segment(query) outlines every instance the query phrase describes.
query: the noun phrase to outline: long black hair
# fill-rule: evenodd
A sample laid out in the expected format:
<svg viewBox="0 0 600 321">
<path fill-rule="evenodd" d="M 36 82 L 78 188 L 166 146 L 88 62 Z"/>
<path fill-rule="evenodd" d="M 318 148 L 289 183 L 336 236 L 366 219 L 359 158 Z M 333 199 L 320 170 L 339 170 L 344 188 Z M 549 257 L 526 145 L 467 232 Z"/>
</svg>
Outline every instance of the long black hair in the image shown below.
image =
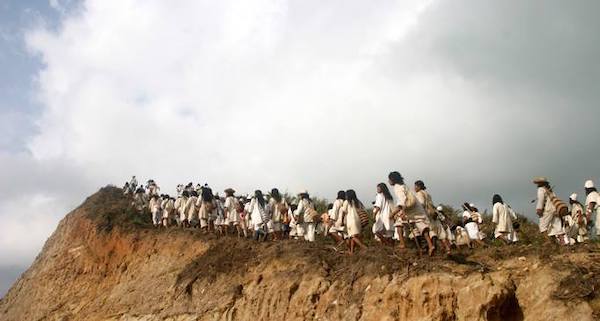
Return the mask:
<svg viewBox="0 0 600 321">
<path fill-rule="evenodd" d="M 414 183 L 417 188 L 418 186 L 420 190 L 425 190 L 427 189 L 423 181 L 422 180 L 418 180 Z"/>
<path fill-rule="evenodd" d="M 392 185 L 404 185 L 404 179 L 400 173 L 396 171 L 389 173 L 388 178 L 389 180 Z"/>
<path fill-rule="evenodd" d="M 597 192 L 597 189 L 594 187 L 590 188 L 586 188 L 585 187 L 586 195 L 588 195 L 593 192 Z"/>
<path fill-rule="evenodd" d="M 337 194 L 337 198 L 335 199 L 340 200 L 346 200 L 346 192 L 344 191 L 339 191 Z"/>
<path fill-rule="evenodd" d="M 497 202 L 498 203 L 504 204 L 503 200 L 501 196 L 497 194 L 495 194 L 494 196 L 493 194 L 493 198 L 492 202 L 494 206 Z"/>
<path fill-rule="evenodd" d="M 381 192 L 386 200 L 390 201 L 394 199 L 393 198 L 389 190 L 389 189 L 385 183 L 380 183 L 376 186 L 381 190 Z"/>
<path fill-rule="evenodd" d="M 260 206 L 264 208 L 265 206 L 265 200 L 262 191 L 258 190 L 256 190 L 255 193 L 255 197 L 258 202 Z"/>
<path fill-rule="evenodd" d="M 277 188 L 273 188 L 271 191 L 271 196 L 277 203 L 281 202 L 282 198 L 282 197 L 278 189 Z"/>
<path fill-rule="evenodd" d="M 362 208 L 363 206 L 363 205 L 357 197 L 356 193 L 354 190 L 350 189 L 351 190 L 347 190 L 346 193 L 347 200 L 349 203 L 351 205 L 356 208 Z"/>
<path fill-rule="evenodd" d="M 306 199 L 307 200 L 310 202 L 312 202 L 308 193 L 303 193 L 299 195 L 300 200 Z"/>
<path fill-rule="evenodd" d="M 201 189 L 201 197 L 202 201 L 208 202 L 212 202 L 213 198 L 212 190 L 210 188 L 206 187 L 205 187 Z M 192 193 L 194 193 L 193 191 Z"/>
</svg>

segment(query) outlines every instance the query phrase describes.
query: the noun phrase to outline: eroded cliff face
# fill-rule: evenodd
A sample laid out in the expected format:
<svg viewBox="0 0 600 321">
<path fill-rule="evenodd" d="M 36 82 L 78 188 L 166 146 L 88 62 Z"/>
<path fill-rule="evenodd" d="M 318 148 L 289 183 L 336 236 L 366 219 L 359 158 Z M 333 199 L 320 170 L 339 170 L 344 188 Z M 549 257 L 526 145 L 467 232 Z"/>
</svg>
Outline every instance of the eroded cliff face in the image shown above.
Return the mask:
<svg viewBox="0 0 600 321">
<path fill-rule="evenodd" d="M 589 292 L 579 290 L 587 284 L 596 284 L 599 258 L 596 245 L 582 251 L 540 255 L 525 246 L 498 250 L 494 249 L 450 257 L 422 258 L 413 253 L 398 253 L 391 249 L 376 247 L 352 257 L 337 253 L 323 244 L 308 244 L 301 242 L 286 242 L 258 244 L 251 241 L 199 235 L 197 231 L 173 229 L 167 231 L 100 225 L 89 212 L 98 209 L 90 203 L 110 201 L 114 198 L 102 199 L 102 193 L 118 193 L 106 188 L 92 197 L 63 220 L 32 266 L 17 282 L 0 303 L 0 320 L 326 320 L 593 320 L 598 306 L 595 287 Z M 573 271 L 580 271 L 583 276 L 571 279 Z M 111 208 L 119 211 L 118 204 Z M 579 287 L 568 287 L 572 283 Z"/>
</svg>

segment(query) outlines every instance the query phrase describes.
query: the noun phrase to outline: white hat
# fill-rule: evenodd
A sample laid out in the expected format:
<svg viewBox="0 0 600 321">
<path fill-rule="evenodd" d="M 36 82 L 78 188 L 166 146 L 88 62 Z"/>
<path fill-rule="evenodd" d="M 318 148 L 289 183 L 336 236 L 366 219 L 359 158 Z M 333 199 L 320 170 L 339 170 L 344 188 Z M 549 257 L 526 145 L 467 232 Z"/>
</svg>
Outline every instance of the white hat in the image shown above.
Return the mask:
<svg viewBox="0 0 600 321">
<path fill-rule="evenodd" d="M 437 211 L 441 211 L 439 212 L 443 211 L 443 207 L 442 206 L 438 206 L 437 209 Z"/>
<path fill-rule="evenodd" d="M 468 205 L 472 208 L 473 208 L 477 207 L 472 203 L 471 203 Z"/>
<path fill-rule="evenodd" d="M 574 201 L 578 201 L 577 200 L 578 195 L 575 193 L 573 193 L 572 195 L 571 193 L 570 200 Z"/>
<path fill-rule="evenodd" d="M 303 190 L 299 190 L 301 191 L 297 194 L 299 195 L 304 194 L 308 194 L 308 191 L 304 189 Z"/>
<path fill-rule="evenodd" d="M 594 182 L 591 180 L 587 180 L 585 183 L 584 187 L 587 188 L 594 188 Z"/>
</svg>

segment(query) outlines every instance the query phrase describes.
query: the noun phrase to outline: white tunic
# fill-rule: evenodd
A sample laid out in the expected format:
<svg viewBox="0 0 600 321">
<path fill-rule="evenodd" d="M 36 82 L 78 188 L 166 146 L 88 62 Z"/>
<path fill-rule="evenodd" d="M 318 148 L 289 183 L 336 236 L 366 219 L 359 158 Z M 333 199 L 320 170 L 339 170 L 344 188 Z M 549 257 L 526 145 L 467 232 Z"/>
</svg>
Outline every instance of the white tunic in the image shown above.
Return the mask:
<svg viewBox="0 0 600 321">
<path fill-rule="evenodd" d="M 543 214 L 539 220 L 539 228 L 541 233 L 547 232 L 549 236 L 554 236 L 564 234 L 560 218 L 556 216 L 556 210 L 554 206 L 550 200 L 549 191 L 543 187 L 539 187 L 537 193 L 537 201 L 536 210 L 542 210 Z"/>
<path fill-rule="evenodd" d="M 403 207 L 408 220 L 410 223 L 414 223 L 418 233 L 422 234 L 425 229 L 429 229 L 430 223 L 428 216 L 421 204 L 417 201 L 414 206 L 410 209 L 405 208 L 408 193 L 412 193 L 405 185 L 400 185 L 396 184 L 393 187 L 396 198 L 396 205 Z M 399 225 L 399 220 L 396 220 L 396 225 Z M 416 197 L 413 192 L 413 195 L 416 199 Z M 401 223 L 407 223 L 402 221 Z"/>
<path fill-rule="evenodd" d="M 494 204 L 492 211 L 492 222 L 496 225 L 494 234 L 496 238 L 504 235 L 509 237 L 509 240 L 513 240 L 513 220 L 517 219 L 516 215 L 508 205 L 499 202 Z"/>
<path fill-rule="evenodd" d="M 586 198 L 586 204 L 585 204 L 588 211 L 592 213 L 592 220 L 594 220 L 595 224 L 594 224 L 596 232 L 596 235 L 600 236 L 600 195 L 598 192 L 594 191 L 590 193 L 589 193 Z M 592 203 L 595 203 L 595 208 L 590 208 Z M 595 218 L 594 216 L 595 213 Z"/>
<path fill-rule="evenodd" d="M 230 196 L 226 198 L 225 203 L 224 205 L 227 216 L 227 222 L 229 223 L 238 224 L 239 220 L 239 215 L 237 210 L 238 202 L 235 197 L 231 196 Z"/>
<path fill-rule="evenodd" d="M 380 209 L 377 215 L 377 219 L 374 225 L 374 232 L 380 232 L 388 235 L 393 234 L 394 230 L 394 223 L 391 216 L 393 209 L 393 199 L 388 201 L 382 193 L 377 193 L 376 198 L 374 206 Z"/>
<path fill-rule="evenodd" d="M 352 237 L 361 234 L 361 224 L 357 209 L 351 205 L 349 201 L 344 201 L 341 211 L 345 214 L 345 223 L 346 229 L 348 236 Z"/>
<path fill-rule="evenodd" d="M 184 207 L 184 211 L 189 221 L 195 220 L 197 217 L 197 212 L 196 207 L 195 205 L 198 198 L 194 196 L 190 196 L 192 197 L 189 197 Z"/>
<path fill-rule="evenodd" d="M 340 199 L 336 199 L 333 204 L 333 206 L 330 217 L 333 223 L 333 226 L 330 230 L 330 232 L 343 232 L 344 230 L 343 216 L 341 214 L 341 209 L 344 203 L 344 201 Z"/>
<path fill-rule="evenodd" d="M 262 219 L 265 208 L 260 206 L 259 202 L 254 198 L 253 198 L 250 203 L 249 209 L 251 210 L 250 215 L 251 223 L 255 230 L 262 228 L 263 224 L 264 223 Z"/>
<path fill-rule="evenodd" d="M 464 220 L 471 219 L 471 222 L 465 224 L 465 228 L 471 240 L 476 240 L 481 239 L 481 236 L 479 232 L 479 225 L 483 222 L 482 218 L 480 214 L 476 212 L 467 211 L 463 211 L 463 218 Z"/>
</svg>

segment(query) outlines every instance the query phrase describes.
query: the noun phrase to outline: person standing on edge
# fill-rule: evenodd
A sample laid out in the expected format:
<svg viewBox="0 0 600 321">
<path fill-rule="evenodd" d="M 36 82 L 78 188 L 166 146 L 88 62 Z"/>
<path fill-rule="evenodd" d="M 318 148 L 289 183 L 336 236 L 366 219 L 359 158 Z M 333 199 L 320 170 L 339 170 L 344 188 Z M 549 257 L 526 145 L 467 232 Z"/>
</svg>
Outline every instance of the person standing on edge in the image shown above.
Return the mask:
<svg viewBox="0 0 600 321">
<path fill-rule="evenodd" d="M 570 215 L 565 216 L 566 223 L 567 227 L 567 234 L 568 234 L 570 243 L 582 243 L 588 240 L 587 231 L 587 221 L 583 205 L 577 200 L 578 196 L 575 192 L 570 196 L 569 201 L 571 206 Z"/>
<path fill-rule="evenodd" d="M 509 244 L 516 241 L 516 236 L 513 227 L 513 220 L 516 221 L 517 217 L 516 215 L 509 206 L 505 204 L 501 196 L 497 194 L 493 196 L 492 222 L 496 225 L 494 233 L 495 238 L 502 240 L 504 243 Z"/>
<path fill-rule="evenodd" d="M 351 255 L 354 253 L 354 249 L 356 245 L 360 246 L 361 248 L 366 249 L 366 245 L 362 242 L 361 237 L 361 232 L 362 228 L 360 219 L 358 211 L 364 208 L 363 204 L 359 201 L 356 194 L 354 190 L 347 190 L 346 193 L 346 200 L 343 205 L 341 211 L 344 216 L 346 229 L 349 240 L 350 253 Z"/>
<path fill-rule="evenodd" d="M 283 213 L 287 213 L 288 206 L 286 200 L 282 196 L 277 188 L 273 188 L 271 191 L 271 197 L 269 200 L 269 207 L 271 211 L 273 235 L 275 240 L 279 240 L 282 239 L 282 229 L 283 231 L 282 222 Z"/>
<path fill-rule="evenodd" d="M 415 237 L 422 236 L 426 239 L 428 246 L 428 252 L 431 257 L 435 251 L 435 247 L 429 234 L 430 226 L 430 222 L 426 212 L 417 199 L 413 192 L 408 189 L 404 183 L 404 179 L 399 172 L 391 172 L 388 176 L 389 182 L 393 187 L 396 198 L 396 203 L 397 207 L 394 212 L 395 216 L 399 216 L 400 220 L 400 229 L 398 232 L 401 243 L 401 248 L 405 248 L 405 244 L 402 225 L 406 222 L 410 224 L 414 225 L 414 231 Z M 396 224 L 398 228 L 398 220 Z"/>
<path fill-rule="evenodd" d="M 392 214 L 394 205 L 393 198 L 386 184 L 384 183 L 377 184 L 377 191 L 376 198 L 373 210 L 373 213 L 376 219 L 373 228 L 373 232 L 380 239 L 383 244 L 393 245 L 394 223 L 392 218 Z"/>
<path fill-rule="evenodd" d="M 586 214 L 588 223 L 594 221 L 595 235 L 596 237 L 600 236 L 600 195 L 597 191 L 592 180 L 587 180 L 584 185 L 586 193 Z"/>
<path fill-rule="evenodd" d="M 260 190 L 256 190 L 254 196 L 250 202 L 249 206 L 252 225 L 254 229 L 254 237 L 256 241 L 261 241 L 261 237 L 264 242 L 267 238 L 268 231 L 267 224 L 268 221 L 266 211 L 266 202 L 262 193 Z"/>
<path fill-rule="evenodd" d="M 313 214 L 316 213 L 313 202 L 312 202 L 308 193 L 305 189 L 299 193 L 298 209 L 297 207 L 295 214 L 298 217 L 302 217 L 304 224 L 304 238 L 306 241 L 313 242 L 315 241 L 315 224 Z"/>
<path fill-rule="evenodd" d="M 559 243 L 564 244 L 564 233 L 561 220 L 556 214 L 556 209 L 550 200 L 551 193 L 553 193 L 548 180 L 546 177 L 535 177 L 533 183 L 537 185 L 537 198 L 536 213 L 539 218 L 539 227 L 540 233 L 543 233 L 547 235 L 549 240 L 553 237 L 558 239 Z"/>
</svg>

